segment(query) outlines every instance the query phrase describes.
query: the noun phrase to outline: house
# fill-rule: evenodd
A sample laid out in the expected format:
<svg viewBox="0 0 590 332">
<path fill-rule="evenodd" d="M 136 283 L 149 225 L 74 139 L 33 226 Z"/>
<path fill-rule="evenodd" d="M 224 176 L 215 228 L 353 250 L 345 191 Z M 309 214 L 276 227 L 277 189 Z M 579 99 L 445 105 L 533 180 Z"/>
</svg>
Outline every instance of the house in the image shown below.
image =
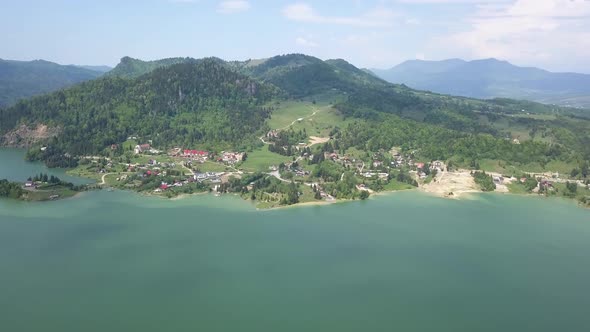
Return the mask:
<svg viewBox="0 0 590 332">
<path fill-rule="evenodd" d="M 230 164 L 234 164 L 240 161 L 242 161 L 244 155 L 243 153 L 227 152 L 222 152 L 222 156 L 218 159 L 218 161 L 223 162 Z"/>
<path fill-rule="evenodd" d="M 199 150 L 193 150 L 185 149 L 183 152 L 183 156 L 186 157 L 197 157 L 204 158 L 208 157 L 209 153 L 207 151 Z"/>
<path fill-rule="evenodd" d="M 440 161 L 433 161 L 431 164 L 430 168 L 431 170 L 435 170 L 442 171 L 444 167 L 443 163 Z"/>
<path fill-rule="evenodd" d="M 276 130 L 272 130 L 268 132 L 266 136 L 268 138 L 278 138 L 279 136 L 279 132 Z"/>
<path fill-rule="evenodd" d="M 339 155 L 337 153 L 331 152 L 333 153 L 325 152 L 324 155 L 325 159 L 330 159 L 334 161 L 339 159 Z"/>
<path fill-rule="evenodd" d="M 33 188 L 35 187 L 35 183 L 32 181 L 26 181 L 25 183 L 25 187 L 28 188 Z"/>
<path fill-rule="evenodd" d="M 417 169 L 423 169 L 425 165 L 424 163 L 417 163 L 416 165 Z"/>
<path fill-rule="evenodd" d="M 374 160 L 373 163 L 373 167 L 378 168 L 376 167 L 381 167 L 383 164 L 383 162 L 379 160 Z"/>
<path fill-rule="evenodd" d="M 160 187 L 158 187 L 162 190 L 167 190 L 168 188 L 168 184 L 166 183 L 162 183 Z"/>
<path fill-rule="evenodd" d="M 150 146 L 149 144 L 143 144 L 141 145 L 136 145 L 134 150 L 135 154 L 138 154 L 149 151 L 151 147 Z"/>
</svg>

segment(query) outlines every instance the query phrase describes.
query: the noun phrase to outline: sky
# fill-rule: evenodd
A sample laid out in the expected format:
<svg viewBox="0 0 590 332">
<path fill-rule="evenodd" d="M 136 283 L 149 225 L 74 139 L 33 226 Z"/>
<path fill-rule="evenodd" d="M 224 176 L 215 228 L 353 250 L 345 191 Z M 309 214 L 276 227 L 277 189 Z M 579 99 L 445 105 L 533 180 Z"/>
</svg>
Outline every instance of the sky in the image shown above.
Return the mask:
<svg viewBox="0 0 590 332">
<path fill-rule="evenodd" d="M 241 60 L 261 58 L 290 53 L 304 53 L 324 59 L 342 58 L 359 67 L 374 68 L 389 68 L 406 60 L 418 59 L 433 60 L 460 58 L 468 60 L 494 57 L 524 66 L 535 66 L 554 71 L 568 71 L 590 73 L 590 0 L 325 0 L 321 1 L 269 0 L 0 0 L 0 58 L 18 60 L 43 59 L 63 64 L 98 65 L 116 65 L 121 57 L 126 56 L 147 60 L 171 57 L 199 57 L 215 56 L 228 60 Z"/>
</svg>

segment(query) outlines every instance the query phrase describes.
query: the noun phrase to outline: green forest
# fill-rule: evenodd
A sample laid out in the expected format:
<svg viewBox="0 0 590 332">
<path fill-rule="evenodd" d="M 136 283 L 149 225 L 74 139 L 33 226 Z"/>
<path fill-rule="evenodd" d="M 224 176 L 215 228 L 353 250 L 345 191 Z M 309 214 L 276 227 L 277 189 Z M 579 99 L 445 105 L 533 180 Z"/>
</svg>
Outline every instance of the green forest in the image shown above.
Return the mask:
<svg viewBox="0 0 590 332">
<path fill-rule="evenodd" d="M 299 54 L 276 56 L 253 66 L 250 62 L 227 62 L 214 58 L 197 60 L 184 58 L 167 59 L 155 62 L 147 62 L 126 58 L 107 76 L 47 95 L 19 102 L 14 106 L 0 110 L 0 134 L 5 134 L 20 124 L 34 125 L 40 123 L 59 129 L 60 134 L 43 144 L 48 146 L 43 152 L 34 147 L 28 155 L 29 159 L 45 161 L 50 166 L 71 167 L 76 165 L 78 155 L 104 155 L 106 147 L 124 142 L 131 136 L 136 136 L 162 150 L 175 146 L 220 151 L 229 149 L 251 151 L 263 145 L 259 139 L 269 129 L 266 122 L 272 115 L 276 104 L 286 101 L 325 99 L 328 94 L 333 106 L 347 120 L 345 126 L 333 128 L 331 135 L 342 151 L 351 148 L 374 152 L 400 146 L 405 151 L 416 150 L 419 156 L 426 159 L 453 160 L 460 164 L 487 159 L 523 164 L 533 162 L 542 166 L 553 161 L 582 166 L 590 157 L 590 122 L 571 113 L 565 108 L 507 99 L 483 100 L 449 96 L 413 90 L 402 85 L 390 84 L 342 60 L 323 60 Z M 290 147 L 309 135 L 302 131 L 284 131 L 273 141 L 269 151 L 288 156 L 299 155 Z M 511 140 L 522 135 L 528 137 L 517 144 Z M 523 107 L 534 114 L 523 115 Z"/>
</svg>

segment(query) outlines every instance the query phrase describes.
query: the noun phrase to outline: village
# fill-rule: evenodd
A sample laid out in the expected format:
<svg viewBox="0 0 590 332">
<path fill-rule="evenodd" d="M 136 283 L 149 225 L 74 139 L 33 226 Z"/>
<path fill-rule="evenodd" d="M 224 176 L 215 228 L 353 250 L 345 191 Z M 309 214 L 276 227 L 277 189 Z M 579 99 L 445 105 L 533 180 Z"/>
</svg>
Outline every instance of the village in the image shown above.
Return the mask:
<svg viewBox="0 0 590 332">
<path fill-rule="evenodd" d="M 456 198 L 465 193 L 481 192 L 481 188 L 474 180 L 473 171 L 479 168 L 461 169 L 451 161 L 421 159 L 419 150 L 398 147 L 372 152 L 353 149 L 340 150 L 337 141 L 330 136 L 319 137 L 309 136 L 303 130 L 295 131 L 290 127 L 303 122 L 299 118 L 286 127 L 269 131 L 260 138 L 263 145 L 260 151 L 211 151 L 189 147 L 177 147 L 162 149 L 152 146 L 152 141 L 130 136 L 125 143 L 113 145 L 106 149 L 108 157 L 90 156 L 82 158 L 76 175 L 96 178 L 101 186 L 114 187 L 170 197 L 186 193 L 209 191 L 219 194 L 232 190 L 232 179 L 240 179 L 255 174 L 265 174 L 285 185 L 293 183 L 299 186 L 298 194 L 303 201 L 319 201 L 332 202 L 339 199 L 364 198 L 373 193 L 417 188 L 438 196 Z M 553 193 L 556 183 L 565 183 L 569 180 L 560 178 L 558 174 L 522 173 L 521 177 L 488 172 L 493 181 L 493 191 L 502 192 L 519 191 L 537 193 Z M 278 202 L 285 197 L 278 192 L 259 196 L 263 199 L 271 199 Z M 253 183 L 243 183 L 242 194 L 258 187 Z M 586 190 L 588 185 L 579 181 L 577 185 Z M 338 184 L 346 181 L 346 186 Z"/>
</svg>

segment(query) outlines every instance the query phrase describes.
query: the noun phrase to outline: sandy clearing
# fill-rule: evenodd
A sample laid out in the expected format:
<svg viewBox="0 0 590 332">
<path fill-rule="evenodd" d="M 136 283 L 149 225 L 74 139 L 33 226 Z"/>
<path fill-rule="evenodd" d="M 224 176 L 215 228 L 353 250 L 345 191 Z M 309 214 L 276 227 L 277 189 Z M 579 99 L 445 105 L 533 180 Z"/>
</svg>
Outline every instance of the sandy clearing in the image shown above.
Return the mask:
<svg viewBox="0 0 590 332">
<path fill-rule="evenodd" d="M 309 137 L 310 143 L 306 146 L 310 147 L 317 144 L 322 144 L 327 142 L 331 139 L 328 137 L 323 137 L 311 136 Z"/>
<path fill-rule="evenodd" d="M 451 172 L 441 172 L 428 184 L 423 185 L 421 188 L 425 192 L 434 194 L 441 197 L 457 198 L 463 194 L 469 193 L 480 192 L 481 191 L 475 182 L 469 171 L 461 170 L 463 171 Z"/>
</svg>

